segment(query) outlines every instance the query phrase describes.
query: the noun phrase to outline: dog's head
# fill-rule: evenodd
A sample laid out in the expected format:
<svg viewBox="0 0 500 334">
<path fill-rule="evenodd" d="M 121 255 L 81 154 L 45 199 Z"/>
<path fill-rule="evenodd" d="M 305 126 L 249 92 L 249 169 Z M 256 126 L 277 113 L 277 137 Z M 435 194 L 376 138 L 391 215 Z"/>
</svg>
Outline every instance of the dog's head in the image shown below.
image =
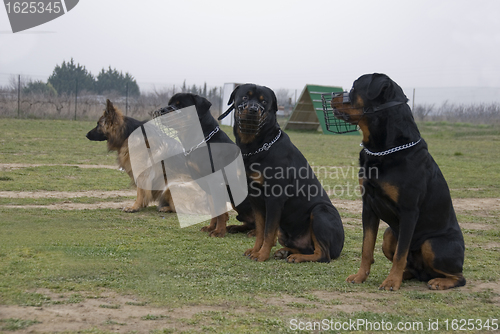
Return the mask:
<svg viewBox="0 0 500 334">
<path fill-rule="evenodd" d="M 250 141 L 260 134 L 266 132 L 266 126 L 274 127 L 277 123 L 276 118 L 276 113 L 278 109 L 276 94 L 270 88 L 253 84 L 245 84 L 237 87 L 231 94 L 228 104 L 234 106 L 235 132 L 243 141 Z"/>
<path fill-rule="evenodd" d="M 354 81 L 353 86 L 347 97 L 340 94 L 334 97 L 331 102 L 332 107 L 334 110 L 334 115 L 338 118 L 352 124 L 358 124 L 366 114 L 376 112 L 383 109 L 386 104 L 390 102 L 399 102 L 406 103 L 408 100 L 400 86 L 398 85 L 385 74 L 374 73 L 364 75 Z"/>
<path fill-rule="evenodd" d="M 108 98 L 106 102 L 106 107 L 103 114 L 99 119 L 96 127 L 88 132 L 86 136 L 89 140 L 96 141 L 105 141 L 109 138 L 112 133 L 113 129 L 119 128 L 119 122 L 123 121 L 123 116 L 120 110 L 115 108 L 112 103 Z"/>
<path fill-rule="evenodd" d="M 177 110 L 194 105 L 196 108 L 198 116 L 201 120 L 210 110 L 211 104 L 207 99 L 198 95 L 193 94 L 189 93 L 178 93 L 171 97 L 168 103 L 168 107 L 164 108 L 165 109 L 165 113 L 169 113 L 175 110 Z"/>
</svg>

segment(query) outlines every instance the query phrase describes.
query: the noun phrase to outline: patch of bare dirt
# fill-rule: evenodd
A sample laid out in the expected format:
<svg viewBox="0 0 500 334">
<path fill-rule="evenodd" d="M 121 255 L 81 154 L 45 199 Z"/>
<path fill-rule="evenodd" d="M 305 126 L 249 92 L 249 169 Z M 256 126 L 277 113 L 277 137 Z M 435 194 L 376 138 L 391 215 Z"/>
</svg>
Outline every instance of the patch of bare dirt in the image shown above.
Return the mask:
<svg viewBox="0 0 500 334">
<path fill-rule="evenodd" d="M 77 198 L 81 197 L 100 198 L 127 197 L 134 196 L 137 194 L 137 190 L 126 190 L 122 191 L 84 191 L 76 192 L 54 191 L 37 191 L 33 192 L 15 191 L 0 191 L 0 198 L 28 198 L 32 199 L 45 198 L 53 198 L 57 199 L 70 198 Z"/>
<path fill-rule="evenodd" d="M 87 293 L 78 293 L 84 298 L 79 302 L 72 302 L 69 294 L 63 294 L 55 293 L 45 289 L 40 289 L 36 292 L 49 297 L 52 303 L 41 307 L 17 306 L 8 306 L 0 305 L 0 319 L 14 319 L 35 320 L 40 322 L 16 333 L 79 331 L 98 328 L 97 329 L 119 333 L 127 333 L 135 331 L 139 333 L 148 333 L 153 330 L 169 328 L 177 330 L 185 330 L 191 328 L 180 320 L 185 319 L 190 319 L 196 314 L 209 311 L 231 310 L 229 307 L 211 306 L 186 306 L 181 308 L 155 307 L 142 302 L 133 296 L 122 296 L 109 290 L 97 296 Z"/>
<path fill-rule="evenodd" d="M 193 319 L 198 315 L 208 312 L 225 312 L 233 314 L 248 314 L 260 312 L 252 307 L 236 307 L 229 305 L 208 306 L 204 305 L 188 305 L 181 307 L 156 307 L 143 302 L 140 298 L 130 295 L 122 295 L 109 290 L 103 290 L 100 294 L 82 292 L 74 293 L 57 293 L 47 289 L 39 289 L 31 292 L 39 293 L 51 299 L 49 303 L 40 307 L 9 305 L 0 305 L 0 319 L 12 319 L 35 320 L 39 322 L 25 329 L 16 331 L 17 333 L 81 331 L 95 329 L 109 332 L 124 333 L 134 332 L 141 333 L 148 333 L 153 330 L 164 329 L 169 329 L 177 331 L 187 331 L 201 328 L 203 320 Z M 325 312 L 333 314 L 340 312 L 352 313 L 361 311 L 385 313 L 390 311 L 397 312 L 397 303 L 401 301 L 397 293 L 373 292 L 339 292 L 313 291 L 310 298 L 302 298 L 285 294 L 267 298 L 263 297 L 255 298 L 264 305 L 278 307 L 283 318 L 298 314 L 311 314 L 319 312 Z M 467 285 L 458 289 L 465 292 L 500 291 L 500 282 L 482 282 L 468 281 Z M 404 286 L 401 291 L 406 290 L 445 294 L 448 291 L 434 291 L 428 290 L 424 282 L 417 282 Z M 496 305 L 500 305 L 500 297 L 495 297 L 491 300 Z"/>
<path fill-rule="evenodd" d="M 500 211 L 500 198 L 460 198 L 458 199 L 453 199 L 453 205 L 455 209 L 460 212 L 473 211 Z"/>
<path fill-rule="evenodd" d="M 75 167 L 83 168 L 112 169 L 119 169 L 117 166 L 113 165 L 101 165 L 79 164 L 37 164 L 15 163 L 0 163 L 0 171 L 13 170 L 17 169 L 34 167 L 49 166 Z"/>
<path fill-rule="evenodd" d="M 34 209 L 38 209 L 61 210 L 85 210 L 108 209 L 122 209 L 131 206 L 134 202 L 132 199 L 131 201 L 111 202 L 85 203 L 78 203 L 66 202 L 54 204 L 44 205 L 3 205 L 2 208 L 11 208 Z"/>
<path fill-rule="evenodd" d="M 453 206 L 457 212 L 478 211 L 483 211 L 487 212 L 496 211 L 500 211 L 500 198 L 458 198 L 453 200 Z M 349 200 L 333 199 L 332 202 L 338 209 L 344 210 L 350 213 L 356 214 L 360 214 L 362 210 L 362 204 L 361 200 Z"/>
</svg>

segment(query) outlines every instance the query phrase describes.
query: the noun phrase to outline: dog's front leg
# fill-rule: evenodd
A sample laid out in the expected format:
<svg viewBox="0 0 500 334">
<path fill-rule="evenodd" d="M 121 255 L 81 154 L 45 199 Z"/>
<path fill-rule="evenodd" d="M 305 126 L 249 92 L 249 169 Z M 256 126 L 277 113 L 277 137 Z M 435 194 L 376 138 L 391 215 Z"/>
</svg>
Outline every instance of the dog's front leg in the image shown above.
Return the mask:
<svg viewBox="0 0 500 334">
<path fill-rule="evenodd" d="M 261 262 L 266 261 L 270 256 L 271 249 L 276 245 L 277 236 L 283 208 L 282 204 L 276 201 L 266 201 L 266 214 L 264 228 L 264 232 L 262 238 L 262 245 L 259 251 L 248 256 L 252 259 Z"/>
<path fill-rule="evenodd" d="M 389 274 L 382 284 L 378 288 L 384 290 L 397 291 L 400 287 L 402 282 L 404 270 L 405 270 L 407 262 L 407 258 L 416 223 L 418 216 L 418 212 L 404 212 L 400 219 L 398 240 L 393 260 L 393 264 Z"/>
<path fill-rule="evenodd" d="M 264 213 L 259 210 L 254 210 L 255 222 L 256 226 L 255 233 L 255 238 L 256 236 L 254 247 L 246 250 L 243 255 L 246 256 L 250 258 L 253 258 L 253 254 L 257 254 L 260 250 L 263 244 L 264 240 L 265 220 Z"/>
<path fill-rule="evenodd" d="M 360 267 L 357 273 L 349 276 L 345 281 L 352 283 L 363 283 L 367 278 L 370 272 L 371 265 L 374 261 L 374 251 L 380 220 L 375 214 L 368 204 L 364 203 L 363 207 L 362 216 L 363 234 L 362 255 Z"/>
</svg>

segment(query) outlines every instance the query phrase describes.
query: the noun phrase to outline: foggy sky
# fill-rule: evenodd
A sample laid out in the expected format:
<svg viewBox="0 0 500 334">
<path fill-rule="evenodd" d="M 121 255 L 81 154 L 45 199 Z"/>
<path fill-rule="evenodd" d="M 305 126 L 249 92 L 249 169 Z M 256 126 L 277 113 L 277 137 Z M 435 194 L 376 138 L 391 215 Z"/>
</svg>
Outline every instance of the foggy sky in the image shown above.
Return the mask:
<svg viewBox="0 0 500 334">
<path fill-rule="evenodd" d="M 365 73 L 379 72 L 387 74 L 403 87 L 500 87 L 500 1 L 436 1 L 376 0 L 332 1 L 310 0 L 305 1 L 281 0 L 226 1 L 179 0 L 175 1 L 81 0 L 75 8 L 60 18 L 24 32 L 12 34 L 5 9 L 0 9 L 0 85 L 6 85 L 13 74 L 22 74 L 35 79 L 46 80 L 56 65 L 72 57 L 95 75 L 103 68 L 111 67 L 133 75 L 142 90 L 180 84 L 185 80 L 188 85 L 206 83 L 210 86 L 221 86 L 226 82 L 252 82 L 276 89 L 283 88 L 301 90 L 305 84 L 336 85 L 349 89 L 356 78 Z"/>
</svg>

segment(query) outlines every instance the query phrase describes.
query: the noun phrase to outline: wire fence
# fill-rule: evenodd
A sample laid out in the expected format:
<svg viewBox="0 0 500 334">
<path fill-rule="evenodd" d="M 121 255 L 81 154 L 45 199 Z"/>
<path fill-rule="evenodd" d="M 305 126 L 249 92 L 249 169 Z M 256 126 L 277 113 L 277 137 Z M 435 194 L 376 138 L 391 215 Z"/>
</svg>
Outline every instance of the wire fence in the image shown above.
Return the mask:
<svg viewBox="0 0 500 334">
<path fill-rule="evenodd" d="M 196 86 L 186 88 L 173 85 L 167 88 L 157 89 L 142 93 L 138 96 L 130 96 L 112 91 L 102 95 L 98 95 L 84 91 L 78 91 L 78 84 L 75 85 L 75 91 L 71 94 L 45 94 L 22 91 L 25 83 L 20 75 L 15 76 L 11 75 L 10 86 L 0 87 L 0 117 L 65 119 L 84 120 L 94 120 L 102 115 L 106 100 L 109 99 L 127 116 L 143 120 L 149 119 L 153 111 L 165 106 L 173 95 L 180 92 L 189 92 L 204 96 L 202 91 L 196 91 Z M 475 93 L 474 99 L 469 101 L 457 98 L 467 96 L 457 88 L 448 92 L 440 91 L 436 89 L 421 92 L 417 89 L 417 98 L 415 98 L 415 89 L 409 96 L 409 103 L 417 121 L 442 121 L 487 124 L 500 124 L 500 89 L 490 88 L 489 92 Z M 213 115 L 217 116 L 221 114 L 222 104 L 221 88 L 211 88 L 209 96 L 205 96 L 212 104 L 211 110 Z M 447 93 L 451 100 L 437 100 L 436 97 L 440 95 L 444 98 Z M 288 94 L 293 95 L 293 91 L 289 91 L 285 99 L 292 101 Z M 290 111 L 294 105 L 289 105 Z M 432 103 L 426 101 L 437 101 Z"/>
<path fill-rule="evenodd" d="M 148 119 L 153 111 L 165 106 L 173 95 L 180 92 L 192 92 L 203 96 L 203 91 L 194 91 L 196 87 L 181 88 L 174 86 L 169 88 L 155 89 L 135 97 L 128 94 L 128 89 L 125 95 L 112 91 L 99 95 L 85 91 L 79 91 L 77 82 L 74 92 L 70 94 L 54 94 L 27 92 L 23 91 L 22 77 L 18 75 L 16 86 L 11 82 L 10 87 L 0 88 L 0 117 L 65 119 L 84 120 L 93 120 L 101 116 L 105 107 L 106 99 L 110 99 L 125 115 L 138 119 Z M 215 117 L 220 114 L 221 106 L 220 88 L 210 89 L 210 96 L 204 96 L 209 99 L 212 104 L 211 110 Z"/>
</svg>

